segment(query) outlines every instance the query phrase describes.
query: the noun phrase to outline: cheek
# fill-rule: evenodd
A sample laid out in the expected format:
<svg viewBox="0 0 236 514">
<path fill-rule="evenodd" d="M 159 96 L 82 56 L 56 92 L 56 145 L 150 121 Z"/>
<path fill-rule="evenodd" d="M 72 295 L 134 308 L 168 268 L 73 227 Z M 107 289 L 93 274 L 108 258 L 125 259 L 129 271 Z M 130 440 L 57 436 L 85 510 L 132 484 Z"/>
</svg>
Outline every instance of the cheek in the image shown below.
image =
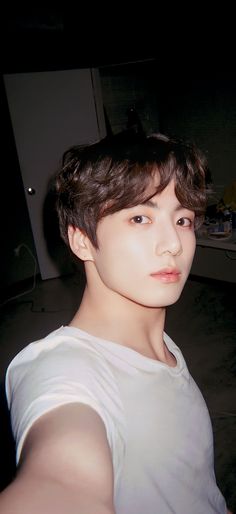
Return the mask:
<svg viewBox="0 0 236 514">
<path fill-rule="evenodd" d="M 123 238 L 119 240 L 111 240 L 109 244 L 102 248 L 101 247 L 100 262 L 101 266 L 105 262 L 110 266 L 114 265 L 116 268 L 123 269 L 121 268 L 127 269 L 131 268 L 136 265 L 134 264 L 139 262 L 146 261 L 147 255 L 145 259 L 145 247 L 139 246 L 136 242 L 130 239 Z"/>
<path fill-rule="evenodd" d="M 143 238 L 137 237 L 137 234 L 133 231 L 120 230 L 120 228 L 116 231 L 114 226 L 114 230 L 104 230 L 100 235 L 99 250 L 100 258 L 101 262 L 103 258 L 107 259 L 111 258 L 117 260 L 119 257 L 125 260 L 128 265 L 127 258 L 141 257 L 142 254 L 145 254 L 145 250 L 146 246 L 144 242 Z"/>
<path fill-rule="evenodd" d="M 190 268 L 194 257 L 196 246 L 196 242 L 195 235 L 194 233 L 190 235 L 192 236 L 187 238 L 183 245 L 184 250 L 183 255 L 187 265 L 188 263 Z"/>
<path fill-rule="evenodd" d="M 135 238 L 130 237 L 130 234 L 127 238 L 124 233 L 123 236 L 106 238 L 106 241 L 99 245 L 99 250 L 95 258 L 95 263 L 98 273 L 104 282 L 117 280 L 122 281 L 135 276 L 137 281 L 137 274 L 144 270 L 147 265 L 147 261 L 146 246 L 138 244 Z"/>
<path fill-rule="evenodd" d="M 190 248 L 190 252 L 192 256 L 193 257 L 195 253 L 196 247 L 196 237 L 194 232 L 193 231 L 192 236 Z"/>
</svg>

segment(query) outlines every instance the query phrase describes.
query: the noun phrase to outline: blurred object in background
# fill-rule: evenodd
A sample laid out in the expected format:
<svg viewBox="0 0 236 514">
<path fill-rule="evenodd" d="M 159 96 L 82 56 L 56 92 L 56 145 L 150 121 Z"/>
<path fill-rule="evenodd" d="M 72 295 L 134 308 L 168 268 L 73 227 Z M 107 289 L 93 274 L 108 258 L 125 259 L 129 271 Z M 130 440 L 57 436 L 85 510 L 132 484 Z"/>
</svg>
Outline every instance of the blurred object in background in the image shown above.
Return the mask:
<svg viewBox="0 0 236 514">
<path fill-rule="evenodd" d="M 212 239 L 218 240 L 225 239 L 231 239 L 236 233 L 236 180 L 229 185 L 225 188 L 221 197 L 219 200 L 215 199 L 214 203 L 207 206 L 205 220 L 203 224 L 198 231 L 197 234 L 200 237 L 208 237 Z"/>
<path fill-rule="evenodd" d="M 225 212 L 223 211 L 228 210 L 231 212 L 235 212 L 236 210 L 236 180 L 234 180 L 230 185 L 225 188 L 222 199 L 220 201 L 217 206 L 217 210 L 220 211 Z"/>
<path fill-rule="evenodd" d="M 129 107 L 127 110 L 127 118 L 128 116 L 127 124 L 126 126 L 128 131 L 137 136 L 144 137 L 145 133 L 143 128 L 142 123 L 138 114 L 135 107 Z"/>
<path fill-rule="evenodd" d="M 219 239 L 231 238 L 233 231 L 233 227 L 235 230 L 235 223 L 236 201 L 236 180 L 229 185 L 225 188 L 222 197 L 215 207 L 215 217 L 212 221 L 210 218 L 210 225 L 208 234 L 210 238 Z"/>
</svg>

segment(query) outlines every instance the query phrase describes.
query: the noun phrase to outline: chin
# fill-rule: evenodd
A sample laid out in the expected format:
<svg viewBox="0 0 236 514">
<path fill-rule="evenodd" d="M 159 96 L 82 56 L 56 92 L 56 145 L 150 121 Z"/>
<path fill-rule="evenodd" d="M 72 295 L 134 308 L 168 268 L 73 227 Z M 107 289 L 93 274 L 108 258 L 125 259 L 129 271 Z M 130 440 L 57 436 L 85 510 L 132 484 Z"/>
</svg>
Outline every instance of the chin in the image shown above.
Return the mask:
<svg viewBox="0 0 236 514">
<path fill-rule="evenodd" d="M 133 302 L 140 305 L 141 306 L 154 309 L 163 308 L 170 306 L 176 303 L 179 299 L 181 295 L 182 290 L 177 292 L 179 293 L 164 295 L 160 295 L 158 299 L 157 297 L 150 299 L 151 298 L 146 298 L 132 299 Z"/>
<path fill-rule="evenodd" d="M 164 308 L 172 305 L 176 303 L 179 299 L 181 295 L 183 288 L 179 289 L 177 290 L 179 291 L 173 291 L 166 294 L 161 295 L 161 297 L 154 302 L 156 304 L 152 306 L 158 307 L 162 307 Z"/>
</svg>

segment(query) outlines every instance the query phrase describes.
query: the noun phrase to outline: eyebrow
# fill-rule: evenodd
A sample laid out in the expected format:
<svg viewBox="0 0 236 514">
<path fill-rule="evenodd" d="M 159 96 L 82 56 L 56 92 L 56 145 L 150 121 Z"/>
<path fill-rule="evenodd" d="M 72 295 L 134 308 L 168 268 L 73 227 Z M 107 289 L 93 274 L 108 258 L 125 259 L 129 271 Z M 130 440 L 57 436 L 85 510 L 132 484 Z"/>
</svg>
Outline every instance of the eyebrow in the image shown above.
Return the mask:
<svg viewBox="0 0 236 514">
<path fill-rule="evenodd" d="M 153 208 L 158 209 L 158 203 L 152 200 L 153 199 L 149 199 L 145 201 L 140 204 L 143 205 L 148 206 Z M 177 211 L 184 209 L 184 208 L 178 201 L 178 205 L 177 203 L 175 209 Z"/>
</svg>

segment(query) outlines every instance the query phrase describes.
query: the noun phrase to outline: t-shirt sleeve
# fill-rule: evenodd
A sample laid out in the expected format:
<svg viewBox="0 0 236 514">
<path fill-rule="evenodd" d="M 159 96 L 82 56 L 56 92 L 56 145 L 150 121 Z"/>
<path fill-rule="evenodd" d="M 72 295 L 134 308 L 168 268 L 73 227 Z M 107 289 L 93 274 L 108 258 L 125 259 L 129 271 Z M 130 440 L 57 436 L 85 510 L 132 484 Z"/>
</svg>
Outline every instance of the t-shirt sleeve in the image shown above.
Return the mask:
<svg viewBox="0 0 236 514">
<path fill-rule="evenodd" d="M 114 378 L 104 358 L 95 351 L 82 345 L 66 344 L 58 344 L 53 348 L 50 344 L 48 348 L 39 341 L 31 344 L 15 357 L 7 370 L 6 381 L 6 389 L 8 404 L 10 409 L 13 434 L 16 442 L 16 459 L 18 463 L 25 438 L 34 422 L 44 414 L 62 405 L 76 402 L 86 404 L 95 410 L 102 419 L 105 425 L 108 440 L 116 466 L 120 467 L 120 463 L 116 462 L 120 451 L 121 438 L 119 433 L 120 419 L 119 399 Z"/>
</svg>

